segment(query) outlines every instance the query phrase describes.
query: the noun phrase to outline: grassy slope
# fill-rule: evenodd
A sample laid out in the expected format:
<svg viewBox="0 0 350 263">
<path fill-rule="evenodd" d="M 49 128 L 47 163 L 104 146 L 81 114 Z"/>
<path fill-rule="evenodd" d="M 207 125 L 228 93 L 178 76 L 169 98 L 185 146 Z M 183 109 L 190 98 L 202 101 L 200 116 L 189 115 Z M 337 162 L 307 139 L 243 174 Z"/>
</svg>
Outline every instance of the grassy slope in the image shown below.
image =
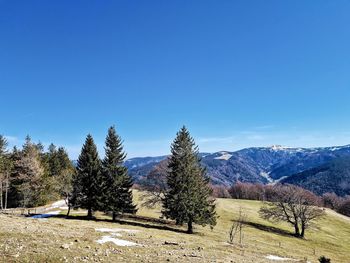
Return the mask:
<svg viewBox="0 0 350 263">
<path fill-rule="evenodd" d="M 195 236 L 171 231 L 117 223 L 51 218 L 46 221 L 4 216 L 0 216 L 0 261 L 8 262 L 23 261 L 31 262 L 36 261 L 66 261 L 70 262 L 79 261 L 130 262 L 163 262 L 167 260 L 175 262 L 271 262 L 264 258 L 268 255 L 276 255 L 301 260 L 306 258 L 311 262 L 317 262 L 317 258 L 321 255 L 325 255 L 331 258 L 333 262 L 350 262 L 350 220 L 342 217 L 333 212 L 327 212 L 327 216 L 317 222 L 314 227 L 307 232 L 306 240 L 300 240 L 288 235 L 292 229 L 286 224 L 273 224 L 260 219 L 257 212 L 262 202 L 241 200 L 217 199 L 217 211 L 220 217 L 217 226 L 213 229 L 197 227 Z M 135 235 L 123 234 L 122 239 L 133 241 L 142 244 L 138 247 L 118 247 L 110 243 L 99 245 L 95 241 L 105 234 L 95 232 L 95 228 L 103 227 L 112 228 L 117 227 L 141 230 Z M 227 244 L 228 231 L 233 219 L 237 217 L 240 206 L 248 216 L 251 226 L 247 226 L 244 231 L 244 246 L 232 245 Z M 140 208 L 138 215 L 160 218 L 160 207 L 153 209 Z M 164 245 L 164 241 L 171 241 L 180 242 L 179 246 Z M 139 192 L 135 192 L 135 200 L 142 199 Z M 69 244 L 69 249 L 59 248 L 64 244 Z"/>
</svg>

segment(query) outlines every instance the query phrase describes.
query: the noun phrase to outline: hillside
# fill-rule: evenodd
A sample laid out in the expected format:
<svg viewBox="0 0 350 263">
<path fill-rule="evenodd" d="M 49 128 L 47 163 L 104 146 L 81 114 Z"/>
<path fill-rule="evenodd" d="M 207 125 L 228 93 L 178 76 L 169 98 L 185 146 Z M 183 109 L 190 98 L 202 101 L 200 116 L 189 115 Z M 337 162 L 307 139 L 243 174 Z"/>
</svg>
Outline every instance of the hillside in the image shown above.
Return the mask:
<svg viewBox="0 0 350 263">
<path fill-rule="evenodd" d="M 316 223 L 314 227 L 307 232 L 306 239 L 301 240 L 291 236 L 291 230 L 289 225 L 270 223 L 259 218 L 257 213 L 262 203 L 257 201 L 217 199 L 217 210 L 219 217 L 217 226 L 212 230 L 208 228 L 196 227 L 194 236 L 178 232 L 182 230 L 170 224 L 161 224 L 156 220 L 160 215 L 160 209 L 139 208 L 138 219 L 124 218 L 117 223 L 104 221 L 109 218 L 98 212 L 97 216 L 100 221 L 87 221 L 77 217 L 86 211 L 75 211 L 76 220 L 62 218 L 34 219 L 12 216 L 0 215 L 0 261 L 5 262 L 167 262 L 279 262 L 271 259 L 282 258 L 290 258 L 284 262 L 315 262 L 321 254 L 331 258 L 333 262 L 349 262 L 350 238 L 350 220 L 332 211 L 327 210 L 327 215 Z M 243 246 L 233 245 L 228 244 L 228 231 L 233 219 L 237 218 L 240 207 L 247 215 L 247 225 L 244 231 Z M 111 242 L 99 244 L 97 240 L 108 240 L 108 236 L 123 240 L 126 245 L 138 244 L 134 246 L 119 246 Z M 144 199 L 143 194 L 134 191 L 136 203 Z"/>
<path fill-rule="evenodd" d="M 333 192 L 340 196 L 350 195 L 350 158 L 340 158 L 327 163 L 320 166 L 291 176 L 281 181 L 282 183 L 286 183 L 293 184 L 297 185 L 321 195 L 328 192 L 331 193 Z"/>
<path fill-rule="evenodd" d="M 339 147 L 309 148 L 289 148 L 280 146 L 248 148 L 234 152 L 222 151 L 214 153 L 201 153 L 202 163 L 207 170 L 213 184 L 231 186 L 234 182 L 238 181 L 254 183 L 270 183 L 285 179 L 290 176 L 319 166 L 336 159 L 350 157 L 350 145 Z M 125 164 L 128 168 L 131 175 L 137 183 L 140 183 L 145 176 L 156 166 L 162 161 L 166 159 L 166 155 L 157 157 L 134 158 L 127 160 Z"/>
</svg>

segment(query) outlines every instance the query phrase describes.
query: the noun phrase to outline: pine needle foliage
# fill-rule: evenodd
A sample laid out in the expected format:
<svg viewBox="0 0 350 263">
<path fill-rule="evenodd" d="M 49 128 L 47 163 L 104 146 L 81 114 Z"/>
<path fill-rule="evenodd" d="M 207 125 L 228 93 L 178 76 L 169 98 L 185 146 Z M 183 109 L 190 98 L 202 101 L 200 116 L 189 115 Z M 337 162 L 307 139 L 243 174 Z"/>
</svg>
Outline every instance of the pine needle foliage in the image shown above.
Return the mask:
<svg viewBox="0 0 350 263">
<path fill-rule="evenodd" d="M 167 218 L 175 220 L 178 225 L 187 224 L 187 233 L 193 233 L 193 224 L 198 224 L 204 226 L 208 224 L 212 227 L 216 225 L 215 199 L 210 198 L 212 191 L 209 185 L 209 178 L 206 174 L 205 169 L 201 166 L 198 149 L 194 141 L 186 127 L 182 127 L 171 146 L 171 155 L 169 161 L 167 179 L 168 189 L 163 200 L 163 207 L 162 214 Z"/>
<path fill-rule="evenodd" d="M 102 172 L 103 176 L 102 183 L 103 190 L 102 194 L 103 206 L 103 210 L 113 213 L 113 220 L 115 220 L 117 214 L 122 213 L 130 213 L 134 214 L 137 210 L 135 205 L 133 203 L 133 198 L 131 189 L 133 185 L 132 179 L 129 175 L 127 169 L 124 165 L 126 155 L 123 149 L 122 141 L 119 135 L 117 135 L 115 127 L 113 126 L 109 128 L 105 143 L 105 157 L 102 163 Z"/>
</svg>

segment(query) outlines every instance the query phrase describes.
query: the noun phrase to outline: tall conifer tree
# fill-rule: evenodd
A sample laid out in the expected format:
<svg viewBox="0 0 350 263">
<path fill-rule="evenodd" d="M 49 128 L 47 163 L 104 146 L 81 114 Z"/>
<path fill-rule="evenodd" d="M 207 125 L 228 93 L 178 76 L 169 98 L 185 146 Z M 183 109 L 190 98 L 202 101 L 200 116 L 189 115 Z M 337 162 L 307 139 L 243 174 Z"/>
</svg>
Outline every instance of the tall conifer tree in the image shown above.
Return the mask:
<svg viewBox="0 0 350 263">
<path fill-rule="evenodd" d="M 136 213 L 136 206 L 133 204 L 131 188 L 133 184 L 131 177 L 128 175 L 128 171 L 124 164 L 126 156 L 124 152 L 121 138 L 118 136 L 114 127 L 110 127 L 105 142 L 105 157 L 102 163 L 103 169 L 103 194 L 102 198 L 104 205 L 104 211 L 111 211 L 113 215 L 113 220 L 115 220 L 117 213 Z"/>
<path fill-rule="evenodd" d="M 92 214 L 93 210 L 97 210 L 100 206 L 100 201 L 99 197 L 101 193 L 100 185 L 101 169 L 101 163 L 98 154 L 97 148 L 91 135 L 89 133 L 82 148 L 81 153 L 78 159 L 77 166 L 77 174 L 74 180 L 73 192 L 74 196 L 74 206 L 77 207 L 84 208 L 88 210 L 88 218 L 92 218 Z"/>
<path fill-rule="evenodd" d="M 200 160 L 198 153 L 198 148 L 195 144 L 194 140 L 187 129 L 184 126 L 178 133 L 171 147 L 171 156 L 169 160 L 167 179 L 168 189 L 163 200 L 163 208 L 162 212 L 165 217 L 175 220 L 177 224 L 181 225 L 187 223 L 188 233 L 193 233 L 193 224 L 198 224 L 204 226 L 208 224 L 212 227 L 216 224 L 216 217 L 214 199 L 211 199 L 210 196 L 212 191 L 208 184 L 210 179 L 205 174 L 205 169 L 201 167 Z"/>
</svg>

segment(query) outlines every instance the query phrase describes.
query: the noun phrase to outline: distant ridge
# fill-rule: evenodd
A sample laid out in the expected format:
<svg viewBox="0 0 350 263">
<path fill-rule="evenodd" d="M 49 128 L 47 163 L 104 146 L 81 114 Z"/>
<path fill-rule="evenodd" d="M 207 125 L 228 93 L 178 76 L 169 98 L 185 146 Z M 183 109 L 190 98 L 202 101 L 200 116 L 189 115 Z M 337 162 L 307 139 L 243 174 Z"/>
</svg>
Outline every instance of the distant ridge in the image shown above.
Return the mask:
<svg viewBox="0 0 350 263">
<path fill-rule="evenodd" d="M 270 147 L 256 147 L 248 148 L 237 151 L 221 151 L 213 153 L 201 153 L 203 167 L 205 166 L 213 184 L 229 186 L 238 181 L 254 183 L 261 183 L 265 184 L 279 182 L 286 182 L 289 177 L 296 174 L 315 168 L 340 158 L 350 157 L 350 145 L 326 147 L 306 148 L 295 148 L 278 145 L 274 145 Z M 156 157 L 140 157 L 128 159 L 125 164 L 136 182 L 140 182 L 154 167 L 167 158 L 167 156 L 158 156 Z"/>
</svg>

